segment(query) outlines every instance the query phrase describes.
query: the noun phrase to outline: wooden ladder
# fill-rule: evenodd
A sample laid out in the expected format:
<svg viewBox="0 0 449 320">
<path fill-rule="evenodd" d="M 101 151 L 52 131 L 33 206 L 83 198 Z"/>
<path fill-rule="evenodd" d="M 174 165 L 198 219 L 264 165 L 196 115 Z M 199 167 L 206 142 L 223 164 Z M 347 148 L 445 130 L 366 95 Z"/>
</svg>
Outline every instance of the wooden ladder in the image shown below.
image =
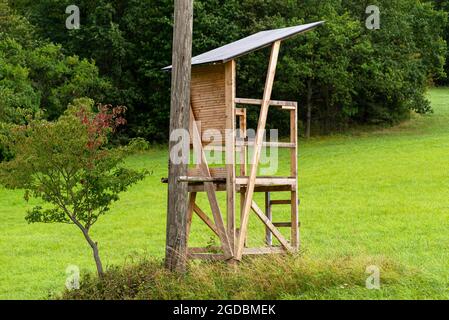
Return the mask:
<svg viewBox="0 0 449 320">
<path fill-rule="evenodd" d="M 280 228 L 292 228 L 294 223 L 293 221 L 287 222 L 273 222 L 272 206 L 275 205 L 290 205 L 291 207 L 291 199 L 285 200 L 271 200 L 271 192 L 266 192 L 265 195 L 265 209 L 266 215 L 275 227 Z M 266 228 L 266 244 L 269 246 L 273 246 L 272 231 L 268 228 Z M 298 222 L 298 228 L 300 227 L 300 223 L 298 219 L 297 224 Z M 298 208 L 300 203 L 298 199 Z"/>
</svg>

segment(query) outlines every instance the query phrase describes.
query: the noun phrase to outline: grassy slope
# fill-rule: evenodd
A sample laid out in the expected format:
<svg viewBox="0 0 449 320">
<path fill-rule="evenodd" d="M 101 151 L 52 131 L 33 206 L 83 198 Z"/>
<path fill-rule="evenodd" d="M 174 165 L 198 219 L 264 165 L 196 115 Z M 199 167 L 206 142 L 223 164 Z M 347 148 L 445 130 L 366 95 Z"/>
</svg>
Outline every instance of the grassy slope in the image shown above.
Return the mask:
<svg viewBox="0 0 449 320">
<path fill-rule="evenodd" d="M 344 257 L 384 257 L 420 274 L 419 278 L 411 274 L 375 292 L 364 289 L 360 286 L 343 290 L 339 287 L 329 288 L 318 294 L 322 298 L 449 298 L 449 241 L 447 234 L 449 223 L 449 102 L 449 89 L 435 89 L 430 92 L 435 115 L 416 118 L 396 128 L 375 132 L 319 138 L 300 144 L 300 189 L 303 250 L 308 259 L 340 259 Z M 21 192 L 0 191 L 0 299 L 19 298 L 44 298 L 50 293 L 60 292 L 64 286 L 66 267 L 71 264 L 78 265 L 82 272 L 93 271 L 94 267 L 90 251 L 79 232 L 73 226 L 57 225 L 28 225 L 23 218 L 25 210 L 34 203 L 24 204 Z M 166 175 L 166 150 L 153 150 L 148 153 L 128 159 L 128 165 L 135 167 L 146 167 L 154 170 L 154 175 L 131 189 L 114 207 L 110 216 L 103 218 L 93 231 L 106 264 L 122 264 L 137 257 L 148 255 L 163 257 L 165 237 L 166 187 L 159 182 L 161 177 Z M 194 245 L 210 241 L 211 235 L 196 219 L 193 238 Z M 258 243 L 263 235 L 259 225 L 253 218 L 251 244 Z M 284 208 L 273 213 L 281 219 L 288 214 Z M 318 297 L 293 295 L 285 298 L 311 298 Z M 284 163 L 279 171 L 285 172 L 287 168 Z"/>
</svg>

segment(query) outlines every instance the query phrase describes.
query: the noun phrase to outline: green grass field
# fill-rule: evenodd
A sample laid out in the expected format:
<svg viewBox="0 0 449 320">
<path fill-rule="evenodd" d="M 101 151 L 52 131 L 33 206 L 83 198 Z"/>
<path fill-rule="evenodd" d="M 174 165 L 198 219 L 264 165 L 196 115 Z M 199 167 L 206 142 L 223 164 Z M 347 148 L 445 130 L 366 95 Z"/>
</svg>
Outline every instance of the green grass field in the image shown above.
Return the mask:
<svg viewBox="0 0 449 320">
<path fill-rule="evenodd" d="M 426 299 L 430 298 L 449 299 L 449 89 L 432 89 L 430 96 L 435 113 L 427 116 L 414 116 L 412 120 L 397 127 L 383 130 L 358 131 L 346 134 L 300 141 L 300 211 L 302 227 L 301 234 L 303 254 L 307 261 L 345 259 L 364 257 L 387 260 L 404 268 L 405 272 L 403 276 L 375 291 L 366 290 L 362 285 L 324 288 L 320 296 L 289 295 L 285 298 L 389 298 L 398 299 L 415 298 Z M 67 265 L 78 265 L 83 273 L 95 271 L 90 250 L 79 231 L 73 226 L 36 224 L 28 225 L 24 219 L 25 211 L 36 202 L 26 204 L 20 191 L 13 192 L 0 189 L 0 299 L 41 299 L 60 292 L 64 289 Z M 105 265 L 122 265 L 147 256 L 163 257 L 165 241 L 166 186 L 160 183 L 160 178 L 166 176 L 167 153 L 165 149 L 153 149 L 148 152 L 128 159 L 127 163 L 130 167 L 151 169 L 153 174 L 121 197 L 121 201 L 115 204 L 111 214 L 103 218 L 93 229 L 93 236 L 99 243 Z M 193 244 L 210 243 L 212 236 L 197 218 L 193 223 Z M 252 218 L 250 243 L 262 242 L 263 234 L 257 219 Z M 289 214 L 281 209 L 273 214 L 281 217 Z M 287 170 L 287 163 L 280 167 L 281 172 Z M 356 264 L 360 268 L 365 268 L 364 264 Z"/>
</svg>

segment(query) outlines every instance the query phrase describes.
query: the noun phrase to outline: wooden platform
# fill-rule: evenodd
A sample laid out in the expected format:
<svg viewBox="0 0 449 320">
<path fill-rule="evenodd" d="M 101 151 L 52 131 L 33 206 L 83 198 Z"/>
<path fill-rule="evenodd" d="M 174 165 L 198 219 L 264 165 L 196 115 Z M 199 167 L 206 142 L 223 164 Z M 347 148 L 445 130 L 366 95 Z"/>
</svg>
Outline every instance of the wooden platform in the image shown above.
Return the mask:
<svg viewBox="0 0 449 320">
<path fill-rule="evenodd" d="M 290 192 L 296 190 L 296 179 L 292 177 L 262 177 L 256 177 L 255 192 Z M 226 178 L 218 178 L 210 177 L 212 178 L 200 177 L 180 177 L 177 182 L 187 182 L 189 192 L 206 192 L 204 185 L 205 182 L 214 183 L 216 187 L 216 191 L 226 191 Z M 236 192 L 244 191 L 246 188 L 248 183 L 249 177 L 245 176 L 236 177 Z M 168 178 L 162 178 L 161 183 L 168 183 Z"/>
</svg>

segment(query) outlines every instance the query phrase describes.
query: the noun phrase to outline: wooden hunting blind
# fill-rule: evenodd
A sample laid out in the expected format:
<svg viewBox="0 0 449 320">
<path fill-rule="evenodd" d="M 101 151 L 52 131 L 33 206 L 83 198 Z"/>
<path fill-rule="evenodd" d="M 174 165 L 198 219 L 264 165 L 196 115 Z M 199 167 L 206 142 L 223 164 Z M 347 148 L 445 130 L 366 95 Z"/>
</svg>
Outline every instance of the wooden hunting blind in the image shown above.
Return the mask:
<svg viewBox="0 0 449 320">
<path fill-rule="evenodd" d="M 299 236 L 297 174 L 297 102 L 271 100 L 271 96 L 281 41 L 313 29 L 324 22 L 317 22 L 310 24 L 261 32 L 192 58 L 190 125 L 190 134 L 198 160 L 194 166 L 189 168 L 187 176 L 177 178 L 178 183 L 188 183 L 189 200 L 187 212 L 187 238 L 189 235 L 192 218 L 195 213 L 220 240 L 220 248 L 188 248 L 187 257 L 194 259 L 227 260 L 241 260 L 243 255 L 294 252 L 299 249 Z M 271 45 L 271 50 L 264 92 L 262 99 L 236 98 L 236 59 L 251 52 L 264 48 Z M 258 176 L 262 147 L 290 148 L 290 175 L 286 177 L 270 176 Z M 269 106 L 281 109 L 290 114 L 290 141 L 282 143 L 264 141 Z M 261 220 L 266 229 L 265 238 L 266 246 L 262 248 L 247 248 L 248 224 L 251 211 Z M 247 114 L 245 106 L 251 105 L 260 107 L 260 113 L 255 138 L 250 140 L 247 134 Z M 291 222 L 273 222 L 272 205 L 289 205 L 291 209 Z M 208 162 L 206 151 L 214 150 L 224 153 L 226 161 L 224 167 L 212 167 Z M 196 203 L 198 193 L 205 193 L 210 205 L 211 217 Z M 254 200 L 254 193 L 265 193 L 264 211 Z M 270 193 L 281 192 L 289 194 L 288 200 L 271 200 Z M 216 192 L 226 192 L 226 207 L 221 209 Z M 223 139 L 211 141 L 207 135 L 211 132 L 220 133 Z M 278 228 L 291 228 L 289 241 Z M 239 198 L 240 218 L 237 226 L 236 209 L 237 194 Z M 273 236 L 277 239 L 280 245 L 273 245 Z M 248 148 L 253 148 L 250 158 Z"/>
</svg>

